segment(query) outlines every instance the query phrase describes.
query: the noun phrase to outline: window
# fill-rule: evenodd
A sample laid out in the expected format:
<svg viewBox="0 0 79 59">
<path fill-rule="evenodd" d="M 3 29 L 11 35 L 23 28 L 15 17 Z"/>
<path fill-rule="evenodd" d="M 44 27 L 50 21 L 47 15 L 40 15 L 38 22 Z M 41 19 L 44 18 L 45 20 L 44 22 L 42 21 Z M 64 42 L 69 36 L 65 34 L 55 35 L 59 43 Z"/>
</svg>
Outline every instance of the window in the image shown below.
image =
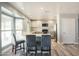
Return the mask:
<svg viewBox="0 0 79 59">
<path fill-rule="evenodd" d="M 16 26 L 16 30 L 23 30 L 23 20 L 21 19 L 16 19 L 15 22 Z"/>
<path fill-rule="evenodd" d="M 23 19 L 17 19 L 16 18 L 15 23 L 16 35 L 17 40 L 18 39 L 20 39 L 24 38 L 23 33 Z"/>
<path fill-rule="evenodd" d="M 2 47 L 3 47 L 11 43 L 12 35 L 12 22 L 13 18 L 4 14 L 1 14 L 1 35 L 2 43 Z"/>
<path fill-rule="evenodd" d="M 15 13 L 12 12 L 4 7 L 1 7 L 1 38 L 2 44 L 2 48 L 14 42 L 11 41 L 14 41 L 13 35 L 13 31 L 16 35 L 16 38 L 19 39 L 24 38 L 25 40 L 25 38 L 22 33 L 23 31 L 23 20 L 16 12 L 16 16 Z M 15 25 L 15 26 L 14 27 L 14 25 Z"/>
</svg>

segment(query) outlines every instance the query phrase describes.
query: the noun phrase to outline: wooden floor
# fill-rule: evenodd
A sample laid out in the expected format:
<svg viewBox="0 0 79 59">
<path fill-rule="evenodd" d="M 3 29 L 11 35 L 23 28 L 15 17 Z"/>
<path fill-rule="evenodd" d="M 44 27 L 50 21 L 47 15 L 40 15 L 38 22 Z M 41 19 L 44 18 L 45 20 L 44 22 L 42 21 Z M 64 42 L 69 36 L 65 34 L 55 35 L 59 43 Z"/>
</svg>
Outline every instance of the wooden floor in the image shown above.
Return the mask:
<svg viewBox="0 0 79 59">
<path fill-rule="evenodd" d="M 57 43 L 53 41 L 52 42 L 52 52 L 51 50 L 52 56 L 79 56 L 79 45 L 72 45 L 74 44 L 70 45 L 66 44 L 67 45 L 62 45 Z"/>
<path fill-rule="evenodd" d="M 51 55 L 54 56 L 79 56 L 79 45 L 62 45 L 57 43 L 52 40 L 51 41 L 51 48 L 52 46 L 51 51 Z M 19 52 L 15 55 L 12 51 L 11 53 L 11 48 L 9 49 L 4 53 L 3 52 L 3 57 L 4 55 L 7 56 L 23 56 L 25 53 L 21 51 L 17 51 Z"/>
</svg>

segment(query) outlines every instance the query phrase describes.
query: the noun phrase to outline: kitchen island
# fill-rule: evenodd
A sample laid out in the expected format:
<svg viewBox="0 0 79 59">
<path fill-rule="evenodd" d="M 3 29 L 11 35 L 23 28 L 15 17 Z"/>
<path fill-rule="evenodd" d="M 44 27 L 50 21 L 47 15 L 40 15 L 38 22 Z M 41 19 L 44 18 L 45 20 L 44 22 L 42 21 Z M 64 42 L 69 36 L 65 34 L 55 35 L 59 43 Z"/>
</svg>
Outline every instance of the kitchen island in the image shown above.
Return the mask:
<svg viewBox="0 0 79 59">
<path fill-rule="evenodd" d="M 43 51 L 48 51 L 51 56 L 51 52 L 50 52 L 51 51 L 51 35 L 50 34 L 27 34 L 26 37 L 27 38 L 26 40 L 28 44 L 27 45 L 32 45 L 30 47 L 32 49 L 33 48 L 33 51 L 35 49 L 35 55 L 41 55 L 44 54 L 42 53 Z M 29 35 L 30 39 L 28 38 Z M 29 46 L 27 46 L 27 49 Z M 29 42 L 29 40 L 31 41 Z M 32 42 L 34 42 L 32 43 Z M 34 47 L 34 48 L 33 47 Z"/>
</svg>

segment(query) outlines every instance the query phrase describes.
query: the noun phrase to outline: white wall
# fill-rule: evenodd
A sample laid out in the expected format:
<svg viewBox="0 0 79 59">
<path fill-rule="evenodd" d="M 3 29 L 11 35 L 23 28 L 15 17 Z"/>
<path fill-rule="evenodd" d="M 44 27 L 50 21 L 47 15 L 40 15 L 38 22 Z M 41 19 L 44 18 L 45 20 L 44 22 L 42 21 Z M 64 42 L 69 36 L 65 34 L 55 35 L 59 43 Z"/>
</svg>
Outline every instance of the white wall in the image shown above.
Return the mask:
<svg viewBox="0 0 79 59">
<path fill-rule="evenodd" d="M 60 42 L 64 44 L 74 44 L 74 43 L 77 43 L 75 41 L 77 39 L 75 34 L 76 34 L 76 30 L 75 29 L 77 29 L 75 26 L 76 25 L 76 16 L 75 15 L 72 15 L 70 14 L 68 15 L 68 14 L 65 14 L 65 15 L 64 14 L 63 15 L 60 15 L 60 23 L 58 25 L 60 25 L 59 29 L 58 30 L 59 30 Z M 59 29 L 60 29 L 60 30 Z"/>
<path fill-rule="evenodd" d="M 1 45 L 2 47 L 1 42 L 1 3 L 0 6 L 0 56 L 1 54 Z"/>
<path fill-rule="evenodd" d="M 75 24 L 75 44 L 79 44 L 79 22 L 78 15 L 76 15 Z"/>
<path fill-rule="evenodd" d="M 57 42 L 60 43 L 61 43 L 60 34 L 61 30 L 59 29 L 61 29 L 60 24 L 61 20 L 60 19 L 60 14 L 58 12 L 57 17 Z"/>
</svg>

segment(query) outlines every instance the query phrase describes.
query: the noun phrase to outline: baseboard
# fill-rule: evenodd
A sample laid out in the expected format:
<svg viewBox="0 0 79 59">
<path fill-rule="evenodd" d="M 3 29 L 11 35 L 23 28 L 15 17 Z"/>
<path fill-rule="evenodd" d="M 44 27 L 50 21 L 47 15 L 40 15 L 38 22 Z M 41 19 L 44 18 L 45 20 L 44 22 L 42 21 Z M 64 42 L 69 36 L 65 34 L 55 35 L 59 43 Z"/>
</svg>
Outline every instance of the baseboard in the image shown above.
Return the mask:
<svg viewBox="0 0 79 59">
<path fill-rule="evenodd" d="M 59 44 L 63 44 L 64 43 L 60 43 L 59 41 L 56 42 Z"/>
<path fill-rule="evenodd" d="M 64 42 L 60 43 L 59 41 L 56 42 L 59 44 L 70 45 L 79 44 L 79 43 L 62 43 Z"/>
<path fill-rule="evenodd" d="M 75 44 L 79 44 L 79 43 L 73 43 Z"/>
<path fill-rule="evenodd" d="M 60 43 L 58 40 L 57 43 Z"/>
<path fill-rule="evenodd" d="M 58 44 L 70 45 L 79 44 L 79 43 L 60 43 Z"/>
</svg>

